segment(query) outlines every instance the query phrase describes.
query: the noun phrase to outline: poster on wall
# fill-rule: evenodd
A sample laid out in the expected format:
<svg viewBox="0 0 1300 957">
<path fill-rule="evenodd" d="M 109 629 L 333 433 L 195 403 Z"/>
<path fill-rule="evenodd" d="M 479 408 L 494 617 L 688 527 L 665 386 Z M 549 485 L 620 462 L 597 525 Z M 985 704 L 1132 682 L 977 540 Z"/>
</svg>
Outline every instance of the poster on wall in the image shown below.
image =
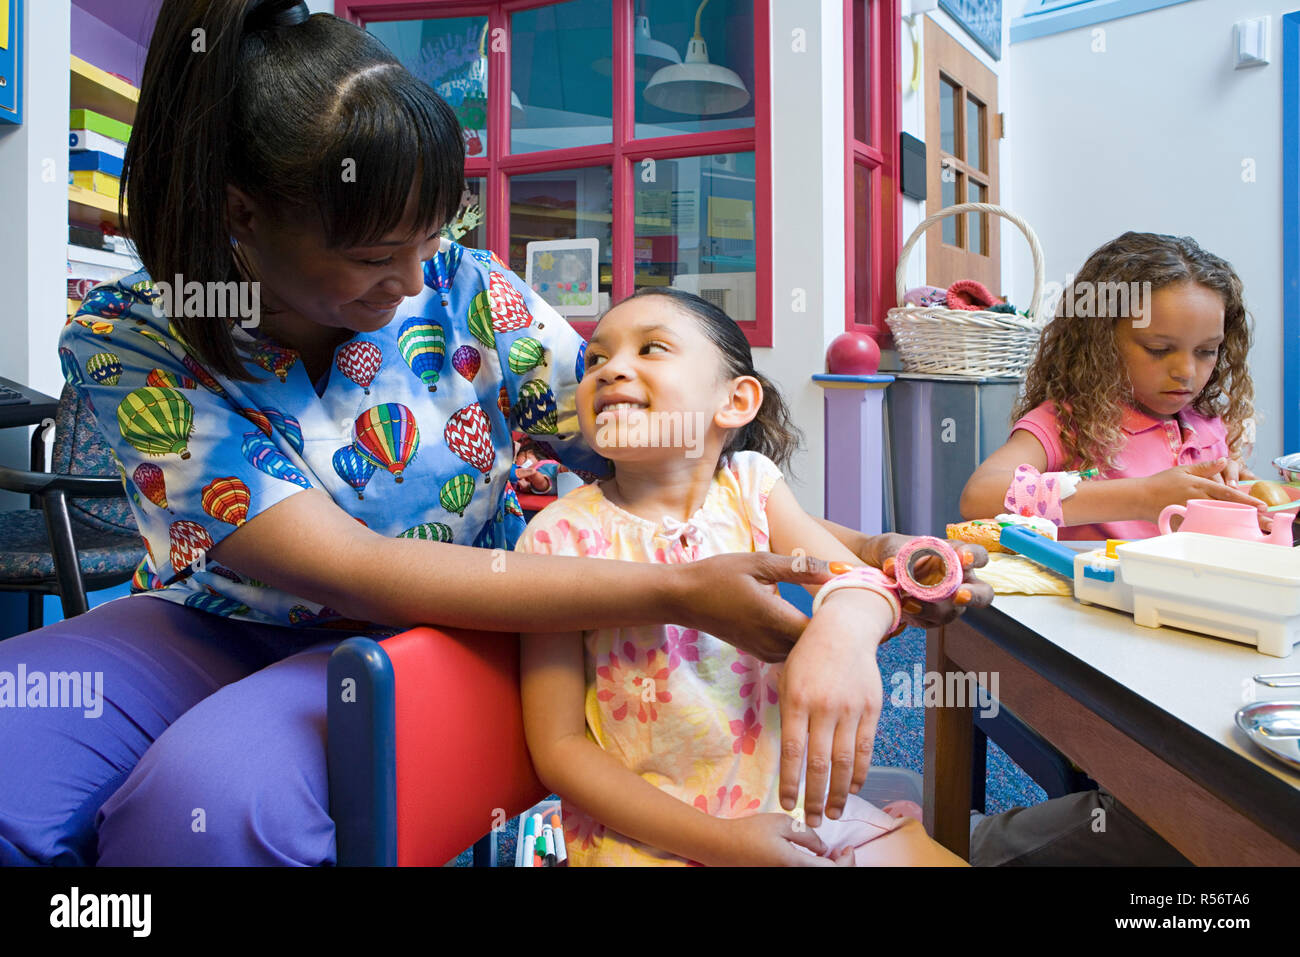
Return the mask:
<svg viewBox="0 0 1300 957">
<path fill-rule="evenodd" d="M 22 98 L 21 85 L 22 74 L 23 24 L 22 17 L 24 0 L 0 0 L 0 121 L 16 124 L 22 123 Z"/>
<path fill-rule="evenodd" d="M 599 312 L 598 284 L 599 240 L 594 238 L 569 240 L 535 241 L 527 243 L 525 282 L 562 316 L 596 316 Z"/>
<path fill-rule="evenodd" d="M 1002 22 L 1003 0 L 939 0 L 939 7 L 947 13 L 995 60 L 1001 60 Z"/>
</svg>

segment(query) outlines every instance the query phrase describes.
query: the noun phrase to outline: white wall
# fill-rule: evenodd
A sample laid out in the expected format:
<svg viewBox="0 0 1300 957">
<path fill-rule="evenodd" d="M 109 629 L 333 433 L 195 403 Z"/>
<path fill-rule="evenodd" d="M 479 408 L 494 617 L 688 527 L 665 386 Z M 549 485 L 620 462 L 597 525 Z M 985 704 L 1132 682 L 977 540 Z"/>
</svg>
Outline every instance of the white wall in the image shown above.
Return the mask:
<svg viewBox="0 0 1300 957">
<path fill-rule="evenodd" d="M 1268 463 L 1281 449 L 1282 317 L 1281 15 L 1299 6 L 1296 0 L 1199 0 L 1016 44 L 1012 49 L 1017 81 L 1010 117 L 1017 142 L 1005 180 L 1014 183 L 1016 208 L 1037 230 L 1044 247 L 1048 278 L 1063 283 L 1097 246 L 1129 229 L 1188 235 L 1233 264 L 1245 283 L 1247 305 L 1256 322 L 1251 365 L 1258 419 L 1258 441 L 1252 463 L 1258 474 L 1272 473 Z M 1239 18 L 1272 15 L 1272 61 L 1268 66 L 1237 71 L 1232 64 L 1232 23 Z M 1243 161 L 1254 160 L 1256 181 L 1243 182 Z M 1016 268 L 1028 271 L 1028 254 L 1017 250 Z"/>
<path fill-rule="evenodd" d="M 4 308 L 0 313 L 0 375 L 56 397 L 64 384 L 57 357 L 57 341 L 66 317 L 66 280 L 69 75 L 70 37 L 70 0 L 42 0 L 24 7 L 24 55 L 23 122 L 20 126 L 0 125 L 0 289 L 4 289 Z M 29 429 L 0 429 L 0 462 L 26 467 Z M 27 501 L 5 493 L 0 494 L 0 508 L 24 507 Z"/>
<path fill-rule="evenodd" d="M 824 425 L 823 392 L 810 378 L 824 371 L 825 348 L 844 328 L 844 187 L 843 8 L 840 0 L 773 0 L 771 23 L 773 221 L 774 235 L 772 288 L 773 348 L 754 349 L 757 368 L 775 381 L 805 436 L 805 451 L 794 460 L 792 488 L 805 509 L 816 516 L 824 513 Z M 805 31 L 806 51 L 795 52 L 795 30 Z M 796 289 L 806 296 L 806 311 L 795 312 Z"/>
</svg>

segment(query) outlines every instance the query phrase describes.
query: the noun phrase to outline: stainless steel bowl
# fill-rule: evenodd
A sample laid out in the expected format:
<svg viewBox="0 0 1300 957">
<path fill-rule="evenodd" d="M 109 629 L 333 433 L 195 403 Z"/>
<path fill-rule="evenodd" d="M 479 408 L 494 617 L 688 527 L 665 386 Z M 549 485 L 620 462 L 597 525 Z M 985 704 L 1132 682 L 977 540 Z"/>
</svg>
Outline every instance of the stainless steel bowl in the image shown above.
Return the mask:
<svg viewBox="0 0 1300 957">
<path fill-rule="evenodd" d="M 1286 482 L 1300 482 L 1300 453 L 1293 453 L 1275 458 L 1272 462 Z"/>
</svg>

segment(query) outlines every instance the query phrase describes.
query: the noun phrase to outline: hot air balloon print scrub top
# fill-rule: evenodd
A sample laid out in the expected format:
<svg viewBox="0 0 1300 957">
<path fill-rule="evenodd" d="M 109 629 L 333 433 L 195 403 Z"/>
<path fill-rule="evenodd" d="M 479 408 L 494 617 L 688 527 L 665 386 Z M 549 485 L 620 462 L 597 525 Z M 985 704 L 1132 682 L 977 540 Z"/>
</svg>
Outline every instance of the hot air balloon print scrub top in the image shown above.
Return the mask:
<svg viewBox="0 0 1300 957">
<path fill-rule="evenodd" d="M 605 461 L 587 448 L 578 429 L 574 396 L 586 346 L 580 336 L 493 255 L 445 241 L 440 252 L 425 264 L 425 289 L 402 302 L 388 326 L 340 344 L 320 394 L 294 351 L 233 322 L 232 333 L 257 381 L 236 383 L 210 373 L 188 352 L 177 329 L 152 309 L 158 296 L 144 271 L 93 289 L 61 335 L 59 354 L 65 377 L 77 390 L 113 449 L 149 553 L 136 582 L 162 598 L 237 619 L 273 624 L 323 627 L 342 620 L 336 611 L 242 577 L 203 558 L 207 551 L 245 521 L 302 489 L 320 488 L 344 510 L 379 534 L 511 549 L 524 527 L 522 511 L 508 482 L 513 456 L 511 428 L 526 432 L 574 471 L 603 475 Z"/>
</svg>

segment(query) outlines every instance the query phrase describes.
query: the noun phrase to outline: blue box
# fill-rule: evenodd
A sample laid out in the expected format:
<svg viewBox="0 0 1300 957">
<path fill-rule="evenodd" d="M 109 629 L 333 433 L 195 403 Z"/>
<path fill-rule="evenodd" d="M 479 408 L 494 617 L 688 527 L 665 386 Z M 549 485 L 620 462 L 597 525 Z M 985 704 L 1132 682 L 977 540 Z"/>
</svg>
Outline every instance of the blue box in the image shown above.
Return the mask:
<svg viewBox="0 0 1300 957">
<path fill-rule="evenodd" d="M 123 159 L 101 151 L 87 150 L 69 153 L 69 171 L 98 171 L 120 178 L 123 170 Z"/>
</svg>

